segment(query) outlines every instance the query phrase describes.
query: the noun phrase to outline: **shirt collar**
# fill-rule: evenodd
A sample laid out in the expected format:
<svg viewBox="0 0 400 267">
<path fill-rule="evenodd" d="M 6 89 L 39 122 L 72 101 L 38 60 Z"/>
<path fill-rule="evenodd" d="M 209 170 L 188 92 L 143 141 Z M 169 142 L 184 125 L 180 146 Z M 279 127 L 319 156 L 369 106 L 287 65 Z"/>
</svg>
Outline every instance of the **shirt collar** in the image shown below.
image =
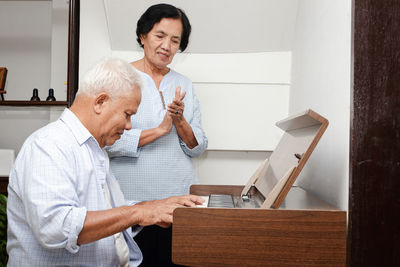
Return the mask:
<svg viewBox="0 0 400 267">
<path fill-rule="evenodd" d="M 60 117 L 61 122 L 62 121 L 68 126 L 75 137 L 80 146 L 81 145 L 86 142 L 86 141 L 92 137 L 94 138 L 88 130 L 73 112 L 67 108 L 63 111 L 63 112 Z"/>
</svg>

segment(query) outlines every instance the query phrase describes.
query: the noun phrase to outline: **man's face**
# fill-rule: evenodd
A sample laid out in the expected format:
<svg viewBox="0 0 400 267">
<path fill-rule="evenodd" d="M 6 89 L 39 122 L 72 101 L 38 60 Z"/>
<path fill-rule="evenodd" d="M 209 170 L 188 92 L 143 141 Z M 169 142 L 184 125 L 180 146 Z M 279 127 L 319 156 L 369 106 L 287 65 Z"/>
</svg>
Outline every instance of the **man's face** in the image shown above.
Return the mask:
<svg viewBox="0 0 400 267">
<path fill-rule="evenodd" d="M 127 95 L 123 96 L 110 100 L 110 104 L 103 109 L 99 135 L 100 137 L 99 144 L 101 147 L 113 145 L 115 141 L 119 139 L 125 130 L 128 130 L 132 128 L 131 121 L 131 116 L 136 113 L 141 100 L 141 94 L 139 89 L 135 88 L 136 89 L 132 91 Z"/>
</svg>

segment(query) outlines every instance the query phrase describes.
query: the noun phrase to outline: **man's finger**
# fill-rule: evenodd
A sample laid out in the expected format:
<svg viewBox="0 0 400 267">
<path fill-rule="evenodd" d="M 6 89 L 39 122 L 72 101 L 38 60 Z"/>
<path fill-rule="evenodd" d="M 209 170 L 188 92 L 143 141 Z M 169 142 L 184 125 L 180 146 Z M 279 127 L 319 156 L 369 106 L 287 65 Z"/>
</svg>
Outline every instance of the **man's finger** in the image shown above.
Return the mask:
<svg viewBox="0 0 400 267">
<path fill-rule="evenodd" d="M 195 195 L 189 195 L 189 197 L 191 201 L 196 203 L 197 204 L 201 204 L 205 201 L 202 197 Z"/>
</svg>

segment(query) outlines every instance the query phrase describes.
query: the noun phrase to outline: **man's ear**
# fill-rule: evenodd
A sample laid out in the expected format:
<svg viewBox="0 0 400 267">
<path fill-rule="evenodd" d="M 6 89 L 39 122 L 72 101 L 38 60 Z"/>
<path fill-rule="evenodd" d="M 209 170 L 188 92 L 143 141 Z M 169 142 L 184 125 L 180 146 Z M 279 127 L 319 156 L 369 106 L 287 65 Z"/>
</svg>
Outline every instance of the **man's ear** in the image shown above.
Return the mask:
<svg viewBox="0 0 400 267">
<path fill-rule="evenodd" d="M 109 95 L 107 93 L 103 92 L 99 94 L 98 94 L 95 99 L 94 102 L 94 110 L 96 114 L 100 114 L 104 108 L 108 105 L 109 105 L 111 99 Z"/>
</svg>

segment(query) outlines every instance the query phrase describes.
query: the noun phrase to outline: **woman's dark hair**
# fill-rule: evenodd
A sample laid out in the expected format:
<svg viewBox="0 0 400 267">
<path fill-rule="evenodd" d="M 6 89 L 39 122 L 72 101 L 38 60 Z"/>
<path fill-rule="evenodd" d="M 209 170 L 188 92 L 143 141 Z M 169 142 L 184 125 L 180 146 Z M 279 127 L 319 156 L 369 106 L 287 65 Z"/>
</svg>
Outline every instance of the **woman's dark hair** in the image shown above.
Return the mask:
<svg viewBox="0 0 400 267">
<path fill-rule="evenodd" d="M 150 7 L 145 11 L 140 18 L 137 23 L 137 27 L 136 31 L 138 44 L 143 48 L 143 44 L 141 42 L 140 37 L 145 35 L 150 32 L 155 24 L 160 22 L 164 18 L 169 18 L 180 19 L 183 27 L 180 45 L 180 50 L 183 51 L 185 50 L 188 44 L 191 31 L 191 26 L 189 21 L 184 11 L 171 5 L 167 4 L 157 4 Z"/>
</svg>

